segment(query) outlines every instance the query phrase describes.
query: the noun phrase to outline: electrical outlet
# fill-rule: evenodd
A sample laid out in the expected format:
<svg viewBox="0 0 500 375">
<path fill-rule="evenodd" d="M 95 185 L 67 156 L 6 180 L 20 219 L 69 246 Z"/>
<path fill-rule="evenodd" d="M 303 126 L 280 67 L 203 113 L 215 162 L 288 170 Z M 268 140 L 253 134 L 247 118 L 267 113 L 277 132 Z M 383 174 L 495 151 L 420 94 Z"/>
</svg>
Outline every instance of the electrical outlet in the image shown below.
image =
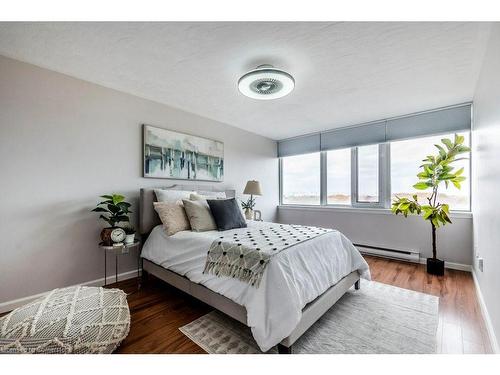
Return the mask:
<svg viewBox="0 0 500 375">
<path fill-rule="evenodd" d="M 481 272 L 483 272 L 484 264 L 484 259 L 480 257 L 479 259 L 478 257 L 478 267 Z"/>
</svg>

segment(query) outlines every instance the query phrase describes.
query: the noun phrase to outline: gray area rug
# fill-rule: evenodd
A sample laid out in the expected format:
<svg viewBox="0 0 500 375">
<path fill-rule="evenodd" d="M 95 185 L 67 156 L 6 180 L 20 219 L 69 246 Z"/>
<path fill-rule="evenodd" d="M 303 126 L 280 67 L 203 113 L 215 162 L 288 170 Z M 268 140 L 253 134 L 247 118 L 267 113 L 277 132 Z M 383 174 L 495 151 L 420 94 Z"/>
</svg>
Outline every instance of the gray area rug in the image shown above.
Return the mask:
<svg viewBox="0 0 500 375">
<path fill-rule="evenodd" d="M 352 288 L 293 345 L 293 353 L 313 354 L 419 354 L 436 352 L 436 334 L 438 322 L 438 310 L 439 298 L 434 296 L 395 287 L 379 283 L 362 280 L 361 290 L 356 291 Z M 180 328 L 183 333 L 207 352 L 213 354 L 250 354 L 261 353 L 252 336 L 249 328 L 217 311 L 213 311 Z M 267 353 L 277 353 L 274 348 Z"/>
</svg>

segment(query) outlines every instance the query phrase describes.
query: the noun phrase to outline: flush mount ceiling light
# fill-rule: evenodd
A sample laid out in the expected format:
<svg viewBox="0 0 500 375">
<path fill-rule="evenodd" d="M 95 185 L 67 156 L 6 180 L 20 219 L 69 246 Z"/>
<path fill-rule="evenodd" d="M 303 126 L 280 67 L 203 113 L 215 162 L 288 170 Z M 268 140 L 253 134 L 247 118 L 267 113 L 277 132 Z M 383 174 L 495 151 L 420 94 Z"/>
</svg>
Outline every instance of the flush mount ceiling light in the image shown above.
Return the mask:
<svg viewBox="0 0 500 375">
<path fill-rule="evenodd" d="M 274 68 L 272 65 L 260 65 L 255 69 L 245 74 L 239 79 L 238 84 L 239 91 L 244 95 L 253 99 L 266 100 L 270 100 L 280 98 L 287 95 L 294 89 L 295 81 L 293 77 L 288 73 L 282 70 Z"/>
</svg>

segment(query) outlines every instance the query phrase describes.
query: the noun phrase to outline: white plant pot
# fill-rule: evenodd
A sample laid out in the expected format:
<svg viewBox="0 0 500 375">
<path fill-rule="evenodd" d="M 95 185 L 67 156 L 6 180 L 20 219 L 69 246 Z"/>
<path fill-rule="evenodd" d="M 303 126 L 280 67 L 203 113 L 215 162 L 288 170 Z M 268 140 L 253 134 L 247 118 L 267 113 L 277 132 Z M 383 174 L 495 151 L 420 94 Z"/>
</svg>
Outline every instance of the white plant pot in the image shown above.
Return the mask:
<svg viewBox="0 0 500 375">
<path fill-rule="evenodd" d="M 135 233 L 133 234 L 127 234 L 125 238 L 125 244 L 133 244 L 135 239 Z"/>
<path fill-rule="evenodd" d="M 252 220 L 254 216 L 254 214 L 253 210 L 247 208 L 246 210 L 245 208 L 245 216 L 247 220 Z"/>
</svg>

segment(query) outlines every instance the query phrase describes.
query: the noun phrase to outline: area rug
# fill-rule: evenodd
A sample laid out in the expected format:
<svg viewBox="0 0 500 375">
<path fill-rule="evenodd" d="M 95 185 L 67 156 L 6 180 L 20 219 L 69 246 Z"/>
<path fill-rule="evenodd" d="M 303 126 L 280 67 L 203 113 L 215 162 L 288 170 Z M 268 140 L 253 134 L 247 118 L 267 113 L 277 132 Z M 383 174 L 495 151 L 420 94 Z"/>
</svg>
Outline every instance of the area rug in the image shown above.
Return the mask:
<svg viewBox="0 0 500 375">
<path fill-rule="evenodd" d="M 303 354 L 420 354 L 436 352 L 436 336 L 438 321 L 438 310 L 439 298 L 434 296 L 395 287 L 375 282 L 362 281 L 361 290 L 351 289 L 293 345 L 293 352 Z M 249 328 L 217 311 L 213 311 L 180 328 L 185 335 L 207 352 L 213 354 L 254 354 L 261 353 L 252 336 Z M 276 347 L 267 353 L 276 353 Z"/>
</svg>

